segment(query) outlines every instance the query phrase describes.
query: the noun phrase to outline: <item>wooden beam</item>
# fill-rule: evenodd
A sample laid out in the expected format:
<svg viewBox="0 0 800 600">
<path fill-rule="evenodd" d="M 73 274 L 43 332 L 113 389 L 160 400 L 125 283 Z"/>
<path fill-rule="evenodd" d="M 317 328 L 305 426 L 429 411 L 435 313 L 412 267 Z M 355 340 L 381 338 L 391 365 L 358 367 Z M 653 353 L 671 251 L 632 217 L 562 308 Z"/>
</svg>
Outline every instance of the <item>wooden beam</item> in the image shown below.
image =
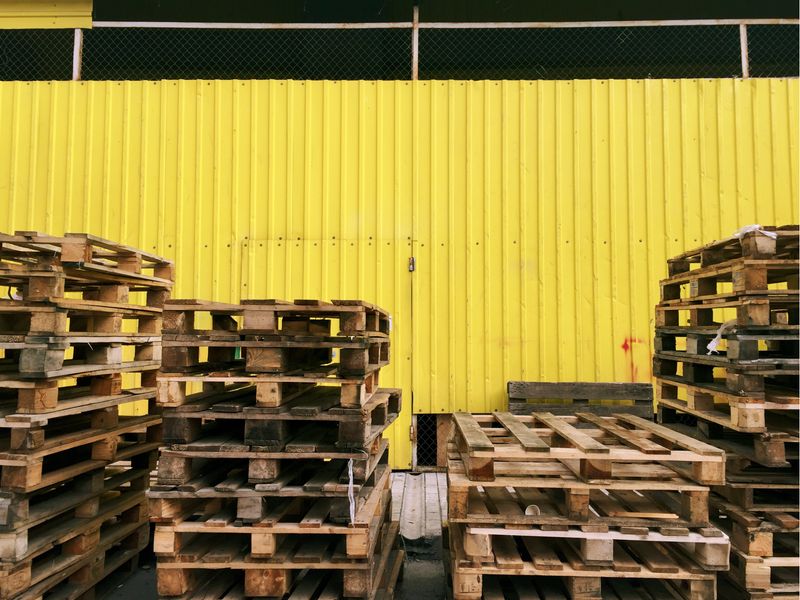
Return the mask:
<svg viewBox="0 0 800 600">
<path fill-rule="evenodd" d="M 418 80 L 419 68 L 419 7 L 415 4 L 413 8 L 412 31 L 412 80 Z"/>
</svg>

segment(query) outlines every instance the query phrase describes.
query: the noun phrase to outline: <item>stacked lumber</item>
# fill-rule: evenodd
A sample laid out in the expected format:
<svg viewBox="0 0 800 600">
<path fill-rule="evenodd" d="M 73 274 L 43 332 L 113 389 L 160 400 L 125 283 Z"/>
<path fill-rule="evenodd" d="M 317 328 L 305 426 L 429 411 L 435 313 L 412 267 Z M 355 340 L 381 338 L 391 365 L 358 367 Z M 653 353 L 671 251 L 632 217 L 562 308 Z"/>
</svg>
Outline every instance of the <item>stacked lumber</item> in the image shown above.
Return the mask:
<svg viewBox="0 0 800 600">
<path fill-rule="evenodd" d="M 391 598 L 404 559 L 397 546 L 398 524 L 391 522 L 391 486 L 385 430 L 401 412 L 401 390 L 378 387 L 380 370 L 389 360 L 389 315 L 380 308 L 360 301 L 245 301 L 238 305 L 189 300 L 170 300 L 165 309 L 163 367 L 158 379 L 158 402 L 164 409 L 164 445 L 160 454 L 157 483 L 148 494 L 155 531 L 158 595 L 163 598 L 291 597 L 296 598 Z"/>
<path fill-rule="evenodd" d="M 135 401 L 153 402 L 156 391 L 156 372 L 160 364 L 162 307 L 173 284 L 173 264 L 161 257 L 83 233 L 58 237 L 19 231 L 15 235 L 0 234 L 0 357 L 0 598 L 92 598 L 96 586 L 110 573 L 135 566 L 149 538 L 146 491 L 156 461 L 161 431 L 160 415 L 121 416 L 119 406 Z"/>
<path fill-rule="evenodd" d="M 685 253 L 668 261 L 669 277 L 661 282 L 661 301 L 656 308 L 656 352 L 654 361 L 660 422 L 723 449 L 727 455 L 727 478 L 723 486 L 715 486 L 712 502 L 714 520 L 732 537 L 731 568 L 728 578 L 737 598 L 795 598 L 800 594 L 798 532 L 798 500 L 798 413 L 800 409 L 798 336 L 800 321 L 798 281 L 800 234 L 796 225 L 771 230 L 772 236 L 756 230 L 741 237 L 722 240 Z M 717 333 L 721 337 L 714 353 L 706 348 Z"/>
<path fill-rule="evenodd" d="M 604 597 L 639 598 L 683 597 L 698 600 L 716 598 L 716 574 L 728 569 L 729 537 L 709 522 L 709 486 L 723 483 L 725 475 L 724 451 L 634 415 L 621 414 L 602 416 L 583 412 L 572 416 L 536 412 L 527 417 L 497 412 L 490 415 L 454 414 L 453 438 L 448 448 L 448 531 L 453 594 L 456 600 L 520 597 L 591 599 Z"/>
</svg>

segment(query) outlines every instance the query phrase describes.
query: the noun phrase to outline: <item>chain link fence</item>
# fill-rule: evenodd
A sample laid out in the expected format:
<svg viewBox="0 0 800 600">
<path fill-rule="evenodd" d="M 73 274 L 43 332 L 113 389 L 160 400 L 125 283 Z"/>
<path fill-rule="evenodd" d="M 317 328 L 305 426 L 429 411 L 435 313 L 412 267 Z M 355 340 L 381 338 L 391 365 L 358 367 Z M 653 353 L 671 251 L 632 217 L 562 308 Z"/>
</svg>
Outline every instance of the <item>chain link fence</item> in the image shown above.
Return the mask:
<svg viewBox="0 0 800 600">
<path fill-rule="evenodd" d="M 0 29 L 0 80 L 8 81 L 15 80 L 23 81 L 46 80 L 68 80 L 72 78 L 73 53 L 75 35 L 73 30 L 46 29 L 42 30 L 36 29 L 30 30 Z"/>
<path fill-rule="evenodd" d="M 99 27 L 84 31 L 80 71 L 84 80 L 223 79 L 352 79 L 381 80 L 412 79 L 413 31 L 409 25 L 379 28 L 344 28 L 222 29 Z M 743 69 L 739 25 L 701 25 L 529 28 L 449 28 L 422 22 L 418 31 L 418 75 L 420 79 L 564 79 L 741 77 Z M 72 78 L 75 34 L 72 30 L 0 30 L 0 80 L 64 80 Z M 800 38 L 798 25 L 747 25 L 747 37 L 750 77 L 797 77 L 800 73 L 797 57 Z"/>
<path fill-rule="evenodd" d="M 90 80 L 175 79 L 363 79 L 408 79 L 410 71 L 411 33 L 410 29 L 289 29 L 285 30 L 98 28 L 85 32 L 83 52 L 83 78 Z"/>
</svg>

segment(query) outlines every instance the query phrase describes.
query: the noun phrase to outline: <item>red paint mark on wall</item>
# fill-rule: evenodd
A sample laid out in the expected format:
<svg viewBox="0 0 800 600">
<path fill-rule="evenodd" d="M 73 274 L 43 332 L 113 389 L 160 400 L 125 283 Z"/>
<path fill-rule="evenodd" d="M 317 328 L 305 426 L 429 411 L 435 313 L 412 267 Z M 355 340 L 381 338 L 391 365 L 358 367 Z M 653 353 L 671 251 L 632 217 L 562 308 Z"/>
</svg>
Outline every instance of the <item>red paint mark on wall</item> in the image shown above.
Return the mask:
<svg viewBox="0 0 800 600">
<path fill-rule="evenodd" d="M 631 382 L 636 382 L 638 375 L 638 369 L 635 364 L 632 349 L 634 344 L 640 344 L 644 343 L 641 339 L 632 337 L 626 337 L 621 345 L 622 349 L 625 353 L 629 362 Z"/>
</svg>

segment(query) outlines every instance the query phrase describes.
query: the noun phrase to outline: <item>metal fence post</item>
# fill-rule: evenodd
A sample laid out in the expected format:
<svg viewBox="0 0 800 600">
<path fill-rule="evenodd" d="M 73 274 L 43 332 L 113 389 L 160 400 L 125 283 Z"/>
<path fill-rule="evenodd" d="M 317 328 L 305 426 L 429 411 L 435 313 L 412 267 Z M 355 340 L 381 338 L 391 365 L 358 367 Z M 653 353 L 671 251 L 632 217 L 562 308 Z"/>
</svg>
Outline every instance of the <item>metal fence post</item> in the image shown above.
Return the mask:
<svg viewBox="0 0 800 600">
<path fill-rule="evenodd" d="M 80 81 L 82 77 L 82 63 L 83 41 L 83 34 L 82 29 L 75 29 L 73 53 L 73 58 L 72 81 Z"/>
<path fill-rule="evenodd" d="M 747 33 L 747 25 L 743 23 L 739 25 L 740 31 L 741 60 L 742 70 L 742 78 L 750 78 L 749 67 L 748 36 Z"/>
<path fill-rule="evenodd" d="M 418 80 L 419 64 L 419 6 L 415 4 L 413 7 L 412 30 L 412 80 Z"/>
</svg>

